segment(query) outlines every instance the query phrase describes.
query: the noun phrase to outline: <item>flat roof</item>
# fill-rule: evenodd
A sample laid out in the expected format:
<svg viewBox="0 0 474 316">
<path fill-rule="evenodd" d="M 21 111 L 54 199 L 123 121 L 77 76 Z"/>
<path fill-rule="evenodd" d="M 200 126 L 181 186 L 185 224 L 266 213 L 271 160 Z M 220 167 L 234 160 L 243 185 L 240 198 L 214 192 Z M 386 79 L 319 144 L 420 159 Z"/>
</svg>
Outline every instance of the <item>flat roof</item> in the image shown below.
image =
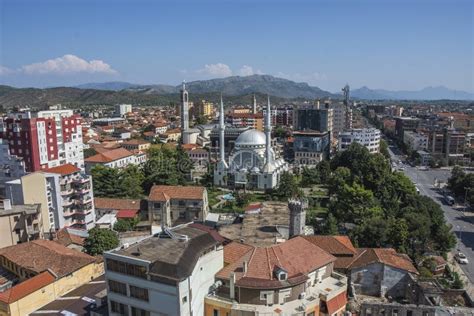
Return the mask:
<svg viewBox="0 0 474 316">
<path fill-rule="evenodd" d="M 4 209 L 0 209 L 0 216 L 3 216 L 17 214 L 25 212 L 27 214 L 32 215 L 30 214 L 35 214 L 39 211 L 40 207 L 40 204 L 23 204 L 21 205 L 11 205 L 11 209 L 6 210 Z"/>
<path fill-rule="evenodd" d="M 167 236 L 156 234 L 126 248 L 113 251 L 109 253 L 140 260 L 145 260 L 150 262 L 149 273 L 173 279 L 182 279 L 190 275 L 195 264 L 202 253 L 220 243 L 209 232 L 189 225 L 185 225 L 170 230 L 177 238 L 171 238 Z M 180 237 L 187 236 L 187 241 Z"/>
</svg>

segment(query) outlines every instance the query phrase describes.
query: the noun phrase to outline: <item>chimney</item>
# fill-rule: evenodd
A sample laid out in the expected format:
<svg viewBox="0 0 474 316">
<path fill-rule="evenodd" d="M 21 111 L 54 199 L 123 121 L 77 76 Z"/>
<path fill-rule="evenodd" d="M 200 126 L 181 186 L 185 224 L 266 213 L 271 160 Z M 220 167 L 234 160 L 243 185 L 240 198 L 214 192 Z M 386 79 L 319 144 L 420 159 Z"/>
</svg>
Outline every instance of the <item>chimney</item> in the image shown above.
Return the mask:
<svg viewBox="0 0 474 316">
<path fill-rule="evenodd" d="M 229 286 L 230 290 L 230 294 L 229 295 L 231 300 L 234 300 L 235 298 L 235 274 L 233 271 L 230 275 L 230 284 Z"/>
<path fill-rule="evenodd" d="M 245 261 L 243 263 L 243 271 L 245 275 L 247 272 L 248 267 L 248 263 L 249 262 Z"/>
<path fill-rule="evenodd" d="M 3 202 L 3 209 L 6 210 L 10 210 L 12 209 L 11 200 L 9 199 L 4 199 Z"/>
</svg>

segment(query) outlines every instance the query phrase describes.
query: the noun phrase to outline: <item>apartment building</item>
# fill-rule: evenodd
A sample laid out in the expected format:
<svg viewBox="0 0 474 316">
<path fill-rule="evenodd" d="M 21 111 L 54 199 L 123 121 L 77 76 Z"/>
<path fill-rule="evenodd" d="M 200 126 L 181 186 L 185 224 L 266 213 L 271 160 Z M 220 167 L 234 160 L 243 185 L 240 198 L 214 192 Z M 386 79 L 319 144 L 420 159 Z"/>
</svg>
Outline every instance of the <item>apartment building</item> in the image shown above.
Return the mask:
<svg viewBox="0 0 474 316">
<path fill-rule="evenodd" d="M 9 141 L 4 139 L 0 139 L 0 196 L 5 196 L 5 183 L 14 179 L 16 179 L 26 174 L 26 168 L 24 159 L 15 155 L 11 155 Z"/>
<path fill-rule="evenodd" d="M 151 189 L 148 198 L 148 205 L 149 219 L 151 223 L 155 222 L 163 224 L 169 227 L 193 221 L 204 221 L 207 215 L 209 209 L 208 202 L 208 197 L 206 188 L 201 186 L 177 186 L 155 185 Z"/>
<path fill-rule="evenodd" d="M 407 147 L 415 151 L 423 150 L 427 150 L 428 148 L 428 135 L 423 133 L 420 133 L 412 131 L 404 131 L 404 135 L 403 140 Z"/>
<path fill-rule="evenodd" d="M 343 150 L 347 149 L 354 141 L 362 145 L 368 149 L 370 153 L 375 153 L 379 152 L 380 148 L 380 144 L 381 134 L 380 130 L 373 128 L 365 128 L 361 129 L 354 129 L 340 133 L 338 139 L 338 149 Z"/>
<path fill-rule="evenodd" d="M 344 131 L 347 127 L 347 118 L 346 114 L 347 110 L 345 105 L 341 103 L 333 103 L 328 106 L 333 110 L 333 118 L 332 127 L 333 137 L 337 138 L 339 134 L 340 133 Z"/>
<path fill-rule="evenodd" d="M 198 224 L 190 224 L 169 229 L 132 245 L 108 252 L 104 254 L 106 266 L 106 278 L 108 294 L 109 315 L 165 315 L 200 316 L 204 315 L 204 298 L 210 288 L 214 283 L 214 276 L 223 266 L 223 258 L 222 239 L 218 234 L 206 227 Z"/>
<path fill-rule="evenodd" d="M 34 311 L 95 278 L 104 273 L 103 263 L 93 257 L 81 252 L 68 248 L 53 241 L 45 240 L 36 240 L 0 249 L 0 270 L 2 277 L 2 283 L 0 287 L 0 316 L 19 316 L 28 315 Z"/>
<path fill-rule="evenodd" d="M 69 164 L 64 165 L 47 169 L 43 172 L 38 172 L 32 173 L 15 180 L 6 183 L 6 196 L 11 200 L 13 205 L 30 204 L 37 203 L 41 205 L 42 218 L 42 225 L 46 236 L 56 231 L 66 227 L 88 230 L 94 227 L 95 223 L 95 211 L 93 201 L 93 193 L 91 177 L 82 173 L 81 169 Z"/>
<path fill-rule="evenodd" d="M 1 201 L 0 214 L 0 248 L 14 245 L 32 240 L 39 239 L 44 237 L 41 216 L 41 204 L 11 205 L 11 200 L 6 199 Z"/>
<path fill-rule="evenodd" d="M 257 247 L 234 242 L 224 246 L 224 266 L 216 275 L 216 282 L 205 299 L 205 316 L 224 315 L 272 315 L 276 313 L 282 315 L 342 315 L 345 309 L 347 301 L 347 277 L 333 272 L 333 264 L 336 258 L 302 237 L 298 236 L 282 243 L 268 247 Z"/>
<path fill-rule="evenodd" d="M 149 149 L 151 145 L 151 143 L 143 140 L 137 139 L 134 139 L 123 142 L 121 145 L 122 148 L 124 148 L 129 151 L 134 152 L 143 152 Z"/>
<path fill-rule="evenodd" d="M 117 104 L 119 105 L 115 105 L 115 115 L 119 117 L 123 117 L 124 116 L 128 113 L 131 113 L 132 111 L 132 105 L 130 104 Z"/>
<path fill-rule="evenodd" d="M 226 116 L 226 122 L 232 126 L 237 127 L 248 127 L 262 131 L 263 131 L 263 117 L 264 117 L 262 113 L 247 113 L 233 112 Z"/>
<path fill-rule="evenodd" d="M 302 166 L 315 166 L 321 161 L 329 158 L 330 146 L 330 132 L 306 131 L 295 131 L 293 134 L 293 148 L 294 158 L 295 164 Z"/>
<path fill-rule="evenodd" d="M 116 168 L 124 168 L 130 165 L 138 165 L 146 162 L 146 155 L 143 153 L 136 153 L 131 152 L 124 148 L 117 148 L 94 155 L 85 159 L 85 169 L 87 174 L 90 174 L 92 168 L 97 165 L 101 165 L 105 167 Z"/>
<path fill-rule="evenodd" d="M 418 128 L 419 124 L 419 119 L 414 117 L 395 117 L 395 136 L 402 141 L 404 140 L 404 132 L 407 131 L 414 131 Z"/>
<path fill-rule="evenodd" d="M 297 107 L 294 111 L 293 118 L 293 126 L 295 130 L 303 131 L 304 130 L 310 130 L 322 132 L 332 132 L 333 128 L 333 116 L 334 110 L 327 104 L 321 107 L 318 101 L 315 105 L 305 105 Z"/>
<path fill-rule="evenodd" d="M 32 172 L 68 163 L 72 164 L 80 168 L 84 168 L 81 119 L 79 115 L 74 114 L 72 110 L 49 110 L 35 113 L 29 112 L 13 113 L 0 119 L 0 139 L 2 139 L 2 143 L 10 145 L 8 155 L 2 152 L 0 165 L 10 165 L 10 162 L 18 158 L 22 158 L 27 172 Z"/>
<path fill-rule="evenodd" d="M 215 108 L 213 103 L 202 99 L 198 106 L 198 115 L 201 115 L 210 118 L 211 119 L 215 112 Z"/>
</svg>

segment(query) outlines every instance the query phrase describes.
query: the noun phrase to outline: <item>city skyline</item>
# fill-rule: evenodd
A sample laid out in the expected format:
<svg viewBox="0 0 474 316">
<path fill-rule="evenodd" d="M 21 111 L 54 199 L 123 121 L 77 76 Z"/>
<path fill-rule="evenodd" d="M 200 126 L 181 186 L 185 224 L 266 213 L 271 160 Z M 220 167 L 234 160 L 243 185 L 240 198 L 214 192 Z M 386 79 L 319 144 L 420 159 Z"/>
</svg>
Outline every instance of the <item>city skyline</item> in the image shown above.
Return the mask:
<svg viewBox="0 0 474 316">
<path fill-rule="evenodd" d="M 392 90 L 417 90 L 429 86 L 445 86 L 452 89 L 474 92 L 473 76 L 474 68 L 472 40 L 473 36 L 473 5 L 468 1 L 428 1 L 377 2 L 369 0 L 352 2 L 346 1 L 298 1 L 294 4 L 287 1 L 224 1 L 177 2 L 125 1 L 104 2 L 92 1 L 17 1 L 1 0 L 0 7 L 2 17 L 0 41 L 0 83 L 20 87 L 72 86 L 90 82 L 124 81 L 139 84 L 177 84 L 183 80 L 189 81 L 238 75 L 267 74 L 309 84 L 335 93 L 348 81 L 355 89 L 363 86 Z"/>
</svg>

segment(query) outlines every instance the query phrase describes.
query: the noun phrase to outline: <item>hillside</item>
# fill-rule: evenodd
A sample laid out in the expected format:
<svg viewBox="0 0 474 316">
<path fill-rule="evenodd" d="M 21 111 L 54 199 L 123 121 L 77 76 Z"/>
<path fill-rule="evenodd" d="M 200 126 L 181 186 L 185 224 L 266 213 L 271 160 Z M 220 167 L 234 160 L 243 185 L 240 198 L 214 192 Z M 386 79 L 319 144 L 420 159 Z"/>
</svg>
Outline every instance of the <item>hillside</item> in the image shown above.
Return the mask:
<svg viewBox="0 0 474 316">
<path fill-rule="evenodd" d="M 438 100 L 442 99 L 451 100 L 474 100 L 474 94 L 468 92 L 450 89 L 442 86 L 434 87 L 427 87 L 420 90 L 412 91 L 393 91 L 381 89 L 371 89 L 364 86 L 364 87 L 351 91 L 351 96 L 361 99 L 382 100 Z"/>
</svg>

